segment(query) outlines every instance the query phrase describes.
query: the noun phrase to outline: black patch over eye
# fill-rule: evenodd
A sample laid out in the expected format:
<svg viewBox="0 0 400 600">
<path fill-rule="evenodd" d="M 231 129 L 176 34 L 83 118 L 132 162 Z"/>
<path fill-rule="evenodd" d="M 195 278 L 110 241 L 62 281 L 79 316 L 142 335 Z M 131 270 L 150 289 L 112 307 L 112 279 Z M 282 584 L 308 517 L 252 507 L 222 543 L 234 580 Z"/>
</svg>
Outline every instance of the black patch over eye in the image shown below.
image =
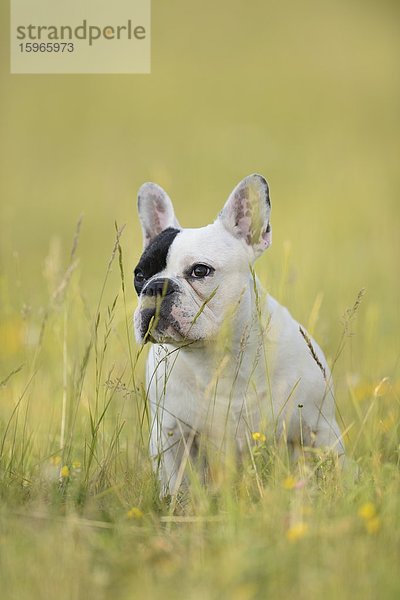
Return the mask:
<svg viewBox="0 0 400 600">
<path fill-rule="evenodd" d="M 193 266 L 190 273 L 190 276 L 194 278 L 199 279 L 203 278 L 209 275 L 214 272 L 214 269 L 204 264 L 199 263 Z"/>
<path fill-rule="evenodd" d="M 180 233 L 180 229 L 171 228 L 167 228 L 154 238 L 146 248 L 143 253 L 134 271 L 134 286 L 139 296 L 146 282 L 153 276 L 161 272 L 165 269 L 169 250 L 176 236 Z"/>
</svg>

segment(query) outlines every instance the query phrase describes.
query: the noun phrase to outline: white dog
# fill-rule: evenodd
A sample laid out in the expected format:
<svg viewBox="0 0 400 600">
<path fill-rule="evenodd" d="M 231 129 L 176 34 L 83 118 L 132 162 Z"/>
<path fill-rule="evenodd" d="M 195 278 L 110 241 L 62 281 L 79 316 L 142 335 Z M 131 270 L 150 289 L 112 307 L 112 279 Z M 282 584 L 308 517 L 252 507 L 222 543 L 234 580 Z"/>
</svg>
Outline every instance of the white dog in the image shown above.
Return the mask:
<svg viewBox="0 0 400 600">
<path fill-rule="evenodd" d="M 197 454 L 201 439 L 224 453 L 233 446 L 240 455 L 253 441 L 253 433 L 258 432 L 268 440 L 283 437 L 295 452 L 302 447 L 319 447 L 331 449 L 340 456 L 345 452 L 340 430 L 335 419 L 335 406 L 329 369 L 322 351 L 292 317 L 289 312 L 270 296 L 266 297 L 252 269 L 253 262 L 271 245 L 269 185 L 262 176 L 255 174 L 247 177 L 236 186 L 214 223 L 198 229 L 182 229 L 176 219 L 171 201 L 165 191 L 154 183 L 146 183 L 139 189 L 138 208 L 144 239 L 144 251 L 135 270 L 135 286 L 140 301 L 134 317 L 136 338 L 140 342 L 153 341 L 147 361 L 147 381 L 152 420 L 150 450 L 162 487 L 162 494 L 176 493 L 184 477 L 184 467 L 188 457 Z"/>
</svg>

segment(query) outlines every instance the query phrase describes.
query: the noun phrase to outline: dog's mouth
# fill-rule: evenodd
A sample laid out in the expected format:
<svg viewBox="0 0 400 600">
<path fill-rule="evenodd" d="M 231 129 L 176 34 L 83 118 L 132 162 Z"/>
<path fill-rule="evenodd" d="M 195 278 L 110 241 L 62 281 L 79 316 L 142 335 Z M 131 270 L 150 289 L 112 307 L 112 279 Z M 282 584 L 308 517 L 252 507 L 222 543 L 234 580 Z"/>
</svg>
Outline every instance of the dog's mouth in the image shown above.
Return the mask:
<svg viewBox="0 0 400 600">
<path fill-rule="evenodd" d="M 183 298 L 181 294 L 171 293 L 164 297 L 157 296 L 155 297 L 141 296 L 139 306 L 135 314 L 135 327 L 138 343 L 168 343 L 175 346 L 180 346 L 187 343 L 199 343 L 214 337 L 218 324 L 211 318 L 212 314 L 206 305 L 202 305 L 190 298 Z"/>
<path fill-rule="evenodd" d="M 185 337 L 177 320 L 173 318 L 170 308 L 164 307 L 162 302 L 161 307 L 153 308 L 145 308 L 140 311 L 140 332 L 143 343 L 151 342 L 154 343 L 181 343 L 185 341 Z"/>
</svg>

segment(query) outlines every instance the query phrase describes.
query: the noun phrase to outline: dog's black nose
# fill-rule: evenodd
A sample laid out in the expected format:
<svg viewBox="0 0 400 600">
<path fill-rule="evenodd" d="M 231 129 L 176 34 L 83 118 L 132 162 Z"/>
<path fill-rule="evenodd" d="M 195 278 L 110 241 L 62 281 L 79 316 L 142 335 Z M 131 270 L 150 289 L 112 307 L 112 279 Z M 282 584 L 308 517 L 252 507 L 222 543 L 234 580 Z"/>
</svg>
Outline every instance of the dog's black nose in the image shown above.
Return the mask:
<svg viewBox="0 0 400 600">
<path fill-rule="evenodd" d="M 152 297 L 157 296 L 164 297 L 173 293 L 178 290 L 177 286 L 174 282 L 169 279 L 165 278 L 158 278 L 148 283 L 143 290 L 142 293 L 145 296 Z"/>
</svg>

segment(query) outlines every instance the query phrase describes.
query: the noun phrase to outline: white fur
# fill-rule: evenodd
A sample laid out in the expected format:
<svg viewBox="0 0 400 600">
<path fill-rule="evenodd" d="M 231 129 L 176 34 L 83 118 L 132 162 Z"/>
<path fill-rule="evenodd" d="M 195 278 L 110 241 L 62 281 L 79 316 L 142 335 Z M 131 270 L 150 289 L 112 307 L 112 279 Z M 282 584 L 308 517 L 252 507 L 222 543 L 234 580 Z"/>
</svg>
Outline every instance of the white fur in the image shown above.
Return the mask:
<svg viewBox="0 0 400 600">
<path fill-rule="evenodd" d="M 217 220 L 211 225 L 197 229 L 184 229 L 177 235 L 170 248 L 165 270 L 155 276 L 171 279 L 180 287 L 171 310 L 171 324 L 165 331 L 153 331 L 153 338 L 161 342 L 151 347 L 147 363 L 147 381 L 152 420 L 150 452 L 162 486 L 162 494 L 175 493 L 184 478 L 184 464 L 200 438 L 224 455 L 233 444 L 240 455 L 252 442 L 252 432 L 262 432 L 270 441 L 284 436 L 293 449 L 301 445 L 330 448 L 340 455 L 345 453 L 340 431 L 335 419 L 335 406 L 330 373 L 323 354 L 315 341 L 310 340 L 320 364 L 313 357 L 297 323 L 286 309 L 270 296 L 265 295 L 249 268 L 262 250 L 270 244 L 270 208 L 265 196 L 269 191 L 257 175 L 247 178 L 235 189 Z M 215 269 L 214 275 L 198 281 L 188 281 L 184 274 L 193 263 L 205 263 Z M 246 203 L 251 202 L 251 221 L 234 195 L 241 185 L 246 191 L 240 195 Z M 143 300 L 141 296 L 135 319 L 137 335 Z M 251 186 L 251 193 L 247 193 L 246 186 Z"/>
<path fill-rule="evenodd" d="M 143 247 L 146 248 L 155 236 L 162 232 L 166 228 L 170 227 L 181 228 L 175 216 L 172 203 L 168 195 L 161 187 L 156 184 L 151 182 L 147 182 L 142 185 L 138 193 L 138 200 L 139 216 L 141 221 L 143 236 Z"/>
</svg>

